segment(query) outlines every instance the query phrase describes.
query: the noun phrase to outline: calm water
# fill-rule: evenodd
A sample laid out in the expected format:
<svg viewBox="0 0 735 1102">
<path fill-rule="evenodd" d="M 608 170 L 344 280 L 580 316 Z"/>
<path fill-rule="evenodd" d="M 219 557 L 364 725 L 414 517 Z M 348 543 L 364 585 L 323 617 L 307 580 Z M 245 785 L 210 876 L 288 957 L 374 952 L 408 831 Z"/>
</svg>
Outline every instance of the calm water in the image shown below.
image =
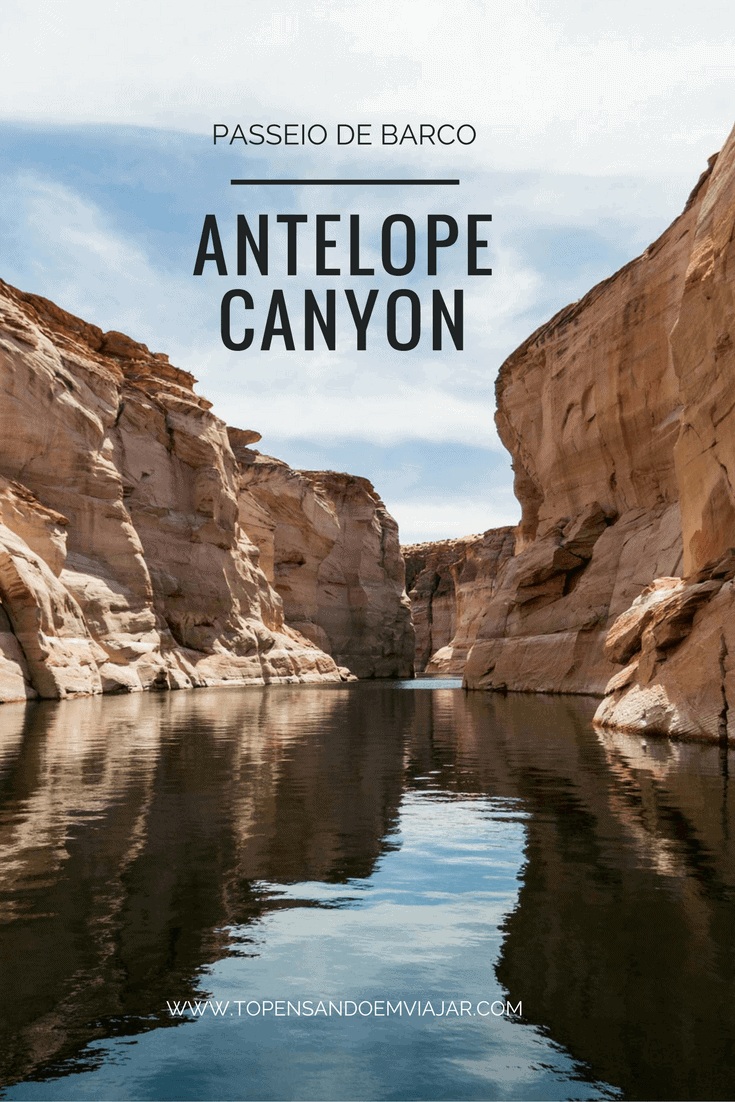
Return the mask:
<svg viewBox="0 0 735 1102">
<path fill-rule="evenodd" d="M 0 708 L 0 932 L 2 938 L 0 1096 L 15 1099 L 729 1099 L 735 1097 L 735 869 L 727 757 L 715 747 L 595 733 L 590 724 L 595 702 L 582 699 L 463 693 L 454 680 L 152 694 Z"/>
</svg>

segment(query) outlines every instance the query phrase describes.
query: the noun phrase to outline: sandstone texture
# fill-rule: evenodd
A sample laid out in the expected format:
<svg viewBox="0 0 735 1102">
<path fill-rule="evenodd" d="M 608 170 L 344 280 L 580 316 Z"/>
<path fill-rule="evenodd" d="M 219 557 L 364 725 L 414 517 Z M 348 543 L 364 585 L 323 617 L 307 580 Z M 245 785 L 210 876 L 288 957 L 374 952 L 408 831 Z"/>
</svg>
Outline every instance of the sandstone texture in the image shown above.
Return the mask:
<svg viewBox="0 0 735 1102">
<path fill-rule="evenodd" d="M 614 662 L 627 664 L 610 681 L 595 720 L 605 726 L 727 741 L 735 737 L 735 594 L 733 590 L 735 571 L 735 287 L 735 131 L 718 157 L 699 206 L 678 316 L 670 336 L 673 363 L 679 386 L 679 432 L 674 448 L 675 471 L 682 520 L 684 580 L 652 604 L 663 590 L 655 588 L 614 623 L 608 643 Z M 658 579 L 653 585 L 666 587 L 666 579 Z"/>
<path fill-rule="evenodd" d="M 282 600 L 287 624 L 332 656 L 335 662 L 359 678 L 412 678 L 414 666 L 414 636 L 410 603 L 405 591 L 405 571 L 396 524 L 368 479 L 332 472 L 298 471 L 249 447 L 255 435 L 229 429 L 231 442 L 239 467 L 239 506 L 241 523 L 261 550 L 260 565 Z"/>
<path fill-rule="evenodd" d="M 701 478 L 716 478 L 717 461 L 694 458 L 700 428 L 692 432 L 685 459 L 680 440 L 687 386 L 697 388 L 701 369 L 683 365 L 680 336 L 671 340 L 672 331 L 688 327 L 687 346 L 702 340 L 684 320 L 686 295 L 691 295 L 692 266 L 708 247 L 696 245 L 717 193 L 723 159 L 712 159 L 681 215 L 647 251 L 540 328 L 502 365 L 496 385 L 498 431 L 513 458 L 516 494 L 523 508 L 513 557 L 500 569 L 491 598 L 485 601 L 477 634 L 465 667 L 465 685 L 475 688 L 603 694 L 620 664 L 604 644 L 609 628 L 657 578 L 676 578 L 685 571 L 690 544 L 704 538 L 689 533 L 688 508 L 681 487 L 681 465 L 701 463 Z M 725 344 L 721 326 L 712 340 L 722 354 Z M 715 493 L 711 513 L 721 512 Z M 733 398 L 719 406 L 724 414 Z"/>
<path fill-rule="evenodd" d="M 490 598 L 482 601 L 480 624 L 465 667 L 465 684 L 472 688 L 588 693 L 604 696 L 594 719 L 603 727 L 724 741 L 735 737 L 735 489 L 735 230 L 735 131 L 719 155 L 712 157 L 680 217 L 645 253 L 538 329 L 502 366 L 497 383 L 499 434 L 513 455 L 515 490 L 523 509 L 513 556 L 499 569 Z"/>
<path fill-rule="evenodd" d="M 409 592 L 416 635 L 415 667 L 417 673 L 462 675 L 469 649 L 475 639 L 484 607 L 493 595 L 498 570 L 514 553 L 514 528 L 507 527 L 487 531 L 482 535 L 402 546 L 406 567 L 406 587 Z"/>
<path fill-rule="evenodd" d="M 192 376 L 123 334 L 102 331 L 37 296 L 27 295 L 0 282 L 0 701 L 210 685 L 342 680 L 350 676 L 327 652 L 286 623 L 282 600 L 259 565 L 260 550 L 241 521 L 241 467 L 233 454 L 225 424 L 210 412 L 211 404 L 194 393 Z M 357 618 L 369 619 L 372 599 L 382 600 L 383 566 L 375 566 L 374 588 L 363 586 Z M 387 536 L 379 548 L 382 565 L 393 553 Z M 412 651 L 410 623 L 403 646 Z M 385 533 L 396 529 L 385 513 Z M 390 565 L 398 578 L 400 559 Z"/>
</svg>

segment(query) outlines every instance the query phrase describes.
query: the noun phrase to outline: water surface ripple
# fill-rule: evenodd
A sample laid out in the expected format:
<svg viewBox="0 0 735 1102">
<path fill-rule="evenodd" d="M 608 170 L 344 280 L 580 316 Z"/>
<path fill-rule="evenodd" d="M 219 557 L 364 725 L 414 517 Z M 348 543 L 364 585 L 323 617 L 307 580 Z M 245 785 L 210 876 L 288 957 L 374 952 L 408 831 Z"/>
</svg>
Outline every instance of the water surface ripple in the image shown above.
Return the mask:
<svg viewBox="0 0 735 1102">
<path fill-rule="evenodd" d="M 596 702 L 582 698 L 464 693 L 455 680 L 187 691 L 0 708 L 0 1096 L 12 1099 L 726 1099 L 734 1097 L 735 873 L 727 756 L 715 747 L 595 732 L 590 722 Z"/>
</svg>

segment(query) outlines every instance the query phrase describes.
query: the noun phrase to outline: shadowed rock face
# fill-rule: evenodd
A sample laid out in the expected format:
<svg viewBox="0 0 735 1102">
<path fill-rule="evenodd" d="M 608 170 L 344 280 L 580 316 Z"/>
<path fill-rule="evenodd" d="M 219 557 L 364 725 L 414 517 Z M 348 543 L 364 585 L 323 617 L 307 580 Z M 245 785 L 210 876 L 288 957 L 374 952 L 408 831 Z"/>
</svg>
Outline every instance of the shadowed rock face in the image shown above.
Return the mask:
<svg viewBox="0 0 735 1102">
<path fill-rule="evenodd" d="M 398 528 L 368 479 L 332 472 L 294 471 L 284 463 L 250 449 L 238 430 L 230 430 L 230 438 L 239 466 L 239 506 L 241 523 L 261 550 L 260 562 L 268 579 L 282 599 L 286 623 L 332 656 L 339 666 L 362 678 L 414 676 L 414 635 L 410 604 L 405 591 L 405 570 L 398 539 Z"/>
<path fill-rule="evenodd" d="M 409 592 L 416 634 L 416 672 L 462 674 L 469 649 L 474 641 L 485 604 L 492 597 L 499 568 L 513 555 L 514 531 L 510 526 L 455 540 L 447 540 L 403 546 L 402 550 L 406 563 L 406 587 Z"/>
<path fill-rule="evenodd" d="M 715 453 L 700 446 L 704 429 L 693 430 L 686 409 L 697 402 L 698 417 L 729 415 L 719 361 L 730 356 L 726 320 L 703 322 L 703 302 L 711 299 L 696 281 L 710 278 L 717 247 L 702 238 L 717 226 L 724 241 L 733 219 L 711 213 L 728 201 L 721 177 L 729 172 L 729 144 L 718 159 L 713 157 L 681 215 L 645 253 L 536 331 L 502 366 L 497 382 L 497 429 L 513 457 L 515 489 L 524 513 L 517 531 L 515 557 L 501 568 L 466 664 L 465 684 L 472 688 L 603 693 L 620 666 L 618 654 L 604 648 L 608 629 L 656 579 L 675 579 L 691 569 L 695 546 L 720 555 L 735 541 L 735 533 L 714 540 L 704 532 L 719 516 L 727 522 L 730 497 Z M 664 626 L 658 625 L 658 652 L 673 655 L 718 587 L 709 585 L 705 591 L 669 605 L 673 621 L 662 645 Z M 699 367 L 704 337 L 710 345 L 709 376 Z M 729 300 L 723 284 L 720 311 Z M 725 282 L 726 259 L 719 265 Z"/>
<path fill-rule="evenodd" d="M 332 657 L 284 622 L 283 602 L 258 564 L 259 550 L 240 520 L 239 469 L 223 422 L 210 412 L 211 404 L 194 393 L 192 376 L 120 333 L 104 333 L 44 299 L 24 294 L 0 282 L 0 700 L 197 686 L 344 679 Z M 382 513 L 382 536 L 363 546 L 364 557 L 375 554 L 374 574 L 389 560 L 392 579 L 403 567 L 387 536 L 397 529 L 374 494 L 373 514 Z M 369 619 L 376 605 L 376 592 L 364 586 L 358 616 Z M 406 612 L 407 649 L 411 652 L 410 615 Z M 370 564 L 361 563 L 362 575 L 370 575 Z M 240 442 L 258 435 L 240 433 Z"/>
<path fill-rule="evenodd" d="M 735 131 L 697 183 L 682 215 L 646 252 L 534 333 L 502 366 L 497 383 L 497 429 L 513 457 L 516 493 L 523 508 L 514 557 L 500 568 L 465 667 L 465 685 L 474 688 L 596 693 L 605 697 L 595 716 L 601 726 L 722 740 L 735 736 L 735 673 L 731 656 L 735 653 L 735 381 L 734 306 Z"/>
<path fill-rule="evenodd" d="M 669 338 L 679 387 L 679 432 L 673 453 L 682 520 L 684 581 L 617 660 L 628 664 L 610 683 L 596 717 L 598 723 L 618 728 L 726 740 L 735 737 L 734 609 L 735 541 L 735 307 L 733 302 L 735 253 L 732 229 L 735 218 L 735 131 L 718 157 L 699 208 L 678 316 Z M 618 620 L 612 631 L 619 637 L 626 625 Z"/>
</svg>

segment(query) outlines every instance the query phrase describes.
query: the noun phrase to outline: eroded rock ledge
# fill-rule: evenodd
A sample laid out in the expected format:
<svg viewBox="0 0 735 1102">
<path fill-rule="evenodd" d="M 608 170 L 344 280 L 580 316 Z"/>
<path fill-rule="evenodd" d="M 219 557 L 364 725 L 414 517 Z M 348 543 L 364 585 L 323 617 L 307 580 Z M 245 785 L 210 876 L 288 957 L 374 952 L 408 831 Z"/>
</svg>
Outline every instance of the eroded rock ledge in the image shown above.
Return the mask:
<svg viewBox="0 0 735 1102">
<path fill-rule="evenodd" d="M 209 685 L 307 681 L 339 681 L 355 675 L 347 668 L 356 649 L 334 647 L 336 657 L 288 623 L 281 596 L 259 564 L 261 553 L 246 522 L 251 500 L 224 423 L 210 412 L 211 404 L 194 393 L 192 376 L 123 334 L 105 333 L 42 298 L 17 291 L 0 280 L 0 701 L 40 696 L 58 698 L 76 694 Z M 362 676 L 382 676 L 396 655 L 412 655 L 413 641 L 395 525 L 367 482 L 352 494 L 349 476 L 312 475 L 310 485 L 324 487 L 319 503 L 332 502 L 332 568 L 350 578 L 340 606 L 343 616 L 374 624 L 379 635 L 390 620 L 393 636 L 388 662 L 354 660 Z M 280 463 L 284 484 L 293 478 L 309 482 Z M 238 446 L 258 435 L 233 432 Z M 311 535 L 307 517 L 301 533 Z"/>
<path fill-rule="evenodd" d="M 484 606 L 494 593 L 497 575 L 502 565 L 514 554 L 514 528 L 506 527 L 467 537 L 402 546 L 406 567 L 406 588 L 409 592 L 416 634 L 415 668 L 418 673 L 463 675 L 468 652 L 475 639 Z"/>
<path fill-rule="evenodd" d="M 612 628 L 607 645 L 617 664 L 628 663 L 609 683 L 595 720 L 605 726 L 728 741 L 735 738 L 735 459 L 735 130 L 717 159 L 699 208 L 678 316 L 670 337 L 673 366 L 678 380 L 680 400 L 679 431 L 673 452 L 682 520 L 684 580 L 671 585 L 661 578 Z"/>
<path fill-rule="evenodd" d="M 722 152 L 711 159 L 681 215 L 645 253 L 538 329 L 502 366 L 497 383 L 497 429 L 513 457 L 516 494 L 523 508 L 514 557 L 499 569 L 491 599 L 483 599 L 479 627 L 465 667 L 465 684 L 471 688 L 595 693 L 604 697 L 596 718 L 602 725 L 712 738 L 735 737 L 732 657 L 735 653 L 732 568 L 735 552 L 735 350 L 733 346 L 735 246 L 735 135 L 731 135 Z"/>
<path fill-rule="evenodd" d="M 414 668 L 414 635 L 410 603 L 405 590 L 405 569 L 398 538 L 398 527 L 368 479 L 335 472 L 298 471 L 249 447 L 239 430 L 229 430 L 230 439 L 239 467 L 239 501 L 241 522 L 261 551 L 260 564 L 282 600 L 287 622 L 360 678 L 412 677 Z"/>
</svg>

